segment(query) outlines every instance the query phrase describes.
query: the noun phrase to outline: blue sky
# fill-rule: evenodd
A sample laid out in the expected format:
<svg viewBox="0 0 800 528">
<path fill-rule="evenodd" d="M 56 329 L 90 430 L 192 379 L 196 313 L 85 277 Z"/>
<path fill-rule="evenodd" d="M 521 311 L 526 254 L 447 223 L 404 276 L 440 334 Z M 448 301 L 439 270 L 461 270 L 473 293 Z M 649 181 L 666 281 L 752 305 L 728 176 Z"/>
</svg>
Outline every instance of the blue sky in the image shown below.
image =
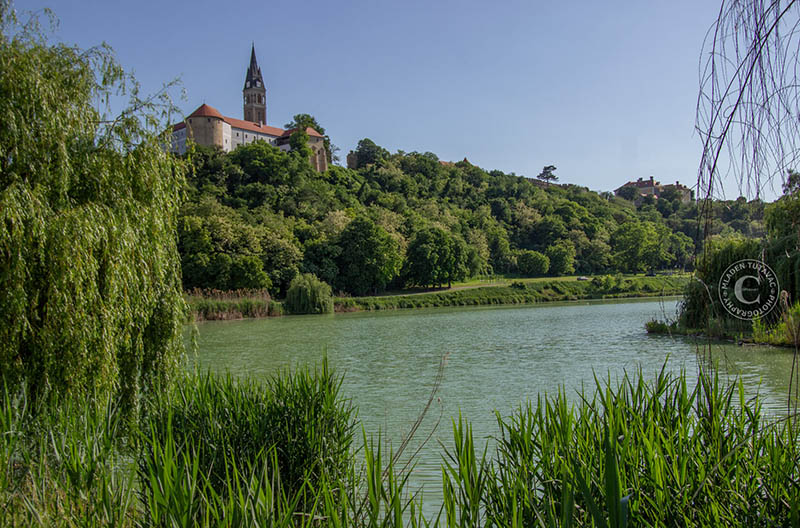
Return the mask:
<svg viewBox="0 0 800 528">
<path fill-rule="evenodd" d="M 467 159 L 482 167 L 533 177 L 546 165 L 555 164 L 560 180 L 603 192 L 639 177 L 695 184 L 701 144 L 694 127 L 700 53 L 705 35 L 720 7 L 714 1 L 578 2 L 364 1 L 214 1 L 16 0 L 17 11 L 52 8 L 61 21 L 53 39 L 84 47 L 106 42 L 114 48 L 122 65 L 135 73 L 146 91 L 155 91 L 165 82 L 179 76 L 188 98 L 177 105 L 187 114 L 204 102 L 233 117 L 242 117 L 241 91 L 253 41 L 268 91 L 268 125 L 283 126 L 295 113 L 314 114 L 344 155 L 366 136 L 391 151 L 432 151 L 445 161 Z M 727 198 L 737 197 L 736 185 L 728 185 Z"/>
</svg>

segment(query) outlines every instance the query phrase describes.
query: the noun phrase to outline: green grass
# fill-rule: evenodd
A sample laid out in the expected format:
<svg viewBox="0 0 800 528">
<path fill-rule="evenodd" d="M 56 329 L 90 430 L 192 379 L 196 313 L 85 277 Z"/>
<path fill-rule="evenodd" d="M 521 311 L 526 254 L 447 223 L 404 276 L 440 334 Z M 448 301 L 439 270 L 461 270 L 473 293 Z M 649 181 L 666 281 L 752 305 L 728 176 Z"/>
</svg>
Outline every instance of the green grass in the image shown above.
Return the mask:
<svg viewBox="0 0 800 528">
<path fill-rule="evenodd" d="M 575 279 L 524 279 L 511 281 L 509 285 L 450 290 L 420 294 L 365 297 L 341 297 L 334 300 L 335 308 L 338 312 L 391 309 L 516 304 L 529 304 L 545 302 L 591 299 L 605 299 L 675 295 L 681 294 L 688 280 L 684 277 L 643 277 L 604 276 L 585 281 L 579 281 Z"/>
<path fill-rule="evenodd" d="M 713 373 L 694 379 L 662 372 L 652 379 L 637 371 L 617 382 L 597 379 L 594 389 L 569 399 L 563 391 L 523 404 L 509 417 L 499 415 L 495 450 L 474 443 L 470 424 L 459 417 L 453 424 L 453 448 L 443 452 L 443 501 L 438 518 L 425 519 L 408 483 L 408 473 L 395 466 L 395 456 L 382 450 L 382 443 L 363 434 L 363 448 L 354 449 L 357 424 L 352 406 L 338 393 L 342 381 L 323 364 L 321 370 L 284 373 L 264 383 L 207 375 L 187 375 L 172 388 L 155 394 L 137 421 L 126 422 L 112 401 L 51 401 L 49 406 L 34 408 L 21 396 L 3 394 L 0 415 L 0 526 L 274 526 L 390 527 L 411 526 L 465 527 L 632 526 L 797 526 L 800 500 L 800 437 L 795 416 L 773 419 L 763 413 L 757 399 L 746 399 L 742 384 L 723 385 Z"/>
<path fill-rule="evenodd" d="M 540 303 L 541 302 L 681 295 L 688 280 L 688 275 L 679 275 L 648 277 L 641 275 L 615 275 L 611 276 L 597 276 L 585 281 L 579 281 L 577 276 L 558 277 L 520 278 L 509 276 L 495 276 L 486 280 L 477 279 L 455 284 L 449 289 L 435 291 L 423 290 L 399 290 L 379 296 L 334 298 L 334 310 L 338 312 L 391 309 Z M 269 317 L 283 315 L 286 311 L 283 303 L 275 300 L 264 290 L 241 290 L 226 292 L 211 290 L 194 290 L 184 295 L 193 318 L 197 321 Z"/>
<path fill-rule="evenodd" d="M 226 291 L 196 289 L 185 293 L 185 299 L 194 321 L 213 320 L 224 320 L 278 316 L 283 315 L 283 307 L 281 303 L 272 299 L 269 293 L 265 290 L 242 290 Z"/>
<path fill-rule="evenodd" d="M 595 390 L 580 395 L 577 403 L 571 404 L 563 392 L 521 406 L 510 418 L 498 416 L 499 437 L 496 452 L 489 458 L 473 445 L 470 429 L 460 421 L 455 423 L 455 450 L 448 454 L 445 478 L 445 502 L 449 526 L 556 526 L 625 526 L 627 518 L 635 526 L 796 526 L 800 489 L 795 484 L 800 476 L 798 430 L 795 420 L 771 420 L 763 414 L 758 400 L 746 400 L 741 383 L 724 386 L 715 375 L 702 375 L 692 389 L 684 373 L 677 376 L 662 372 L 651 382 L 639 371 L 617 383 L 597 380 Z"/>
</svg>

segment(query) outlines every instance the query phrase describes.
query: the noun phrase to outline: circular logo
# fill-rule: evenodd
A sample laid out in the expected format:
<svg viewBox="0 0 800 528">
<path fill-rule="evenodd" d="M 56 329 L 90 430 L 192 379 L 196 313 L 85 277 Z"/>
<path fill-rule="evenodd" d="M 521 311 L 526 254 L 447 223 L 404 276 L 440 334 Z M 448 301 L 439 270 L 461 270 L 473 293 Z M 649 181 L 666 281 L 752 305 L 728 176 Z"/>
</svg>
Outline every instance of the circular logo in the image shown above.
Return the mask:
<svg viewBox="0 0 800 528">
<path fill-rule="evenodd" d="M 777 276 L 773 270 L 763 262 L 751 259 L 744 259 L 731 264 L 724 272 L 719 283 L 719 295 L 721 303 L 730 314 L 739 319 L 750 320 L 765 316 L 777 305 L 779 296 L 779 286 Z"/>
</svg>

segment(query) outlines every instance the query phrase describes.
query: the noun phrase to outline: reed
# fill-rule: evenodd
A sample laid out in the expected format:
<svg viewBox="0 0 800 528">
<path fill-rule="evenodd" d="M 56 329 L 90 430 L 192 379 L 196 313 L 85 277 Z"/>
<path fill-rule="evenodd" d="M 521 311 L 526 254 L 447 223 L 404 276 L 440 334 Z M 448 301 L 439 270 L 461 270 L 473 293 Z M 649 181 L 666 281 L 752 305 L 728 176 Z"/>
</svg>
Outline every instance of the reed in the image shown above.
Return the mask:
<svg viewBox="0 0 800 528">
<path fill-rule="evenodd" d="M 355 410 L 339 393 L 342 381 L 323 364 L 318 371 L 285 372 L 264 384 L 225 376 L 188 374 L 172 388 L 151 396 L 140 417 L 140 427 L 131 427 L 111 399 L 63 400 L 32 408 L 24 393 L 4 393 L 0 414 L 0 526 L 123 526 L 421 527 L 652 526 L 792 526 L 798 524 L 800 440 L 795 415 L 774 419 L 764 414 L 757 399 L 746 400 L 742 384 L 725 385 L 712 373 L 703 372 L 696 380 L 662 370 L 653 380 L 639 370 L 616 381 L 596 379 L 594 389 L 571 399 L 562 391 L 521 405 L 510 417 L 497 416 L 498 433 L 493 451 L 474 443 L 470 424 L 459 417 L 453 424 L 453 448 L 444 451 L 442 475 L 444 498 L 438 518 L 426 519 L 408 481 L 408 467 L 398 467 L 396 455 L 362 432 L 363 445 L 354 445 Z"/>
<path fill-rule="evenodd" d="M 283 308 L 281 303 L 272 299 L 267 290 L 254 289 L 243 289 L 227 291 L 196 288 L 185 293 L 185 298 L 192 316 L 196 321 L 211 320 L 225 320 L 279 316 L 283 314 Z"/>
<path fill-rule="evenodd" d="M 800 491 L 795 484 L 800 477 L 798 431 L 794 416 L 771 421 L 763 413 L 757 399 L 745 400 L 742 384 L 722 385 L 717 375 L 703 373 L 691 389 L 684 374 L 672 375 L 662 370 L 654 381 L 648 382 L 640 370 L 633 376 L 626 375 L 619 384 L 597 380 L 594 393 L 580 395 L 579 401 L 571 405 L 563 392 L 524 405 L 508 419 L 498 415 L 498 446 L 492 459 L 476 456 L 469 428 L 455 425 L 456 449 L 450 454 L 445 479 L 445 509 L 448 513 L 448 526 L 626 526 L 628 517 L 637 526 L 782 526 L 797 522 Z M 475 489 L 486 489 L 476 506 Z"/>
</svg>

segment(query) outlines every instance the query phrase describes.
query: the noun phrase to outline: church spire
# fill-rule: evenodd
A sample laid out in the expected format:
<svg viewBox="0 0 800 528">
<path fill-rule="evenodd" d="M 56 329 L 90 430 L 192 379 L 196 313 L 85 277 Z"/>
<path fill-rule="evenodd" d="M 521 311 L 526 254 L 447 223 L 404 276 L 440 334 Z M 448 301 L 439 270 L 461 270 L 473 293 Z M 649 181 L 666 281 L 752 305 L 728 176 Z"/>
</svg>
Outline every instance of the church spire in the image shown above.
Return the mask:
<svg viewBox="0 0 800 528">
<path fill-rule="evenodd" d="M 263 87 L 264 85 L 262 74 L 259 66 L 258 66 L 253 42 L 251 50 L 251 54 L 249 67 L 247 71 L 246 79 L 244 88 L 259 87 Z"/>
<path fill-rule="evenodd" d="M 246 78 L 243 90 L 244 118 L 247 121 L 253 122 L 261 124 L 266 124 L 266 90 L 260 68 L 258 66 L 253 42 L 251 50 L 250 64 L 247 71 Z"/>
</svg>

